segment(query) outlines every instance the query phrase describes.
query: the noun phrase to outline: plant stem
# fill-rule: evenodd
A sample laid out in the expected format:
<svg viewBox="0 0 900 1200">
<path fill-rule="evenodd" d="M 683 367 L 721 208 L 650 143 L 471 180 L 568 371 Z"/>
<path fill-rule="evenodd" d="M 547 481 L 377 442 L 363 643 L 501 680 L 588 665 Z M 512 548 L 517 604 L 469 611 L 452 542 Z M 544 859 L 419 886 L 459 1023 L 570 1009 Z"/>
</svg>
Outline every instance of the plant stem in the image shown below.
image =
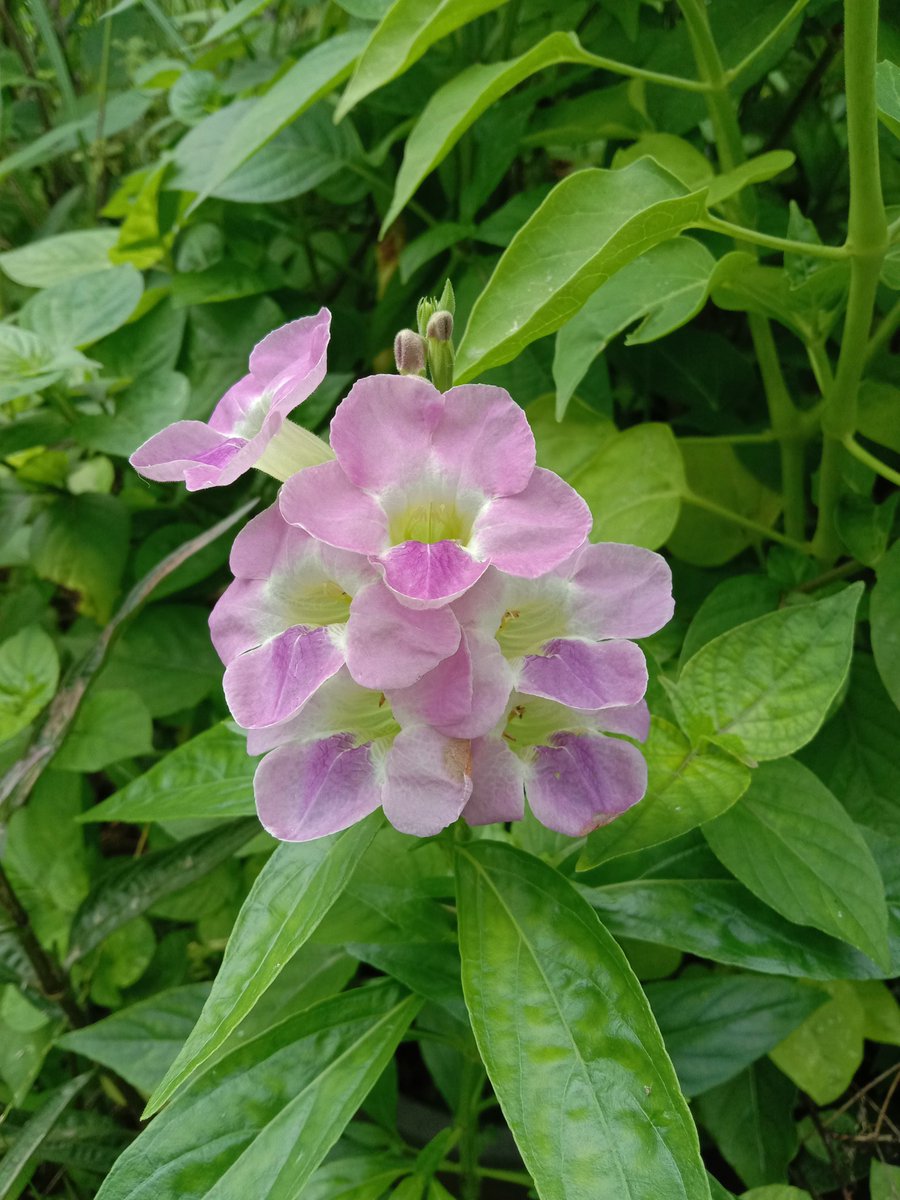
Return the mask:
<svg viewBox="0 0 900 1200">
<path fill-rule="evenodd" d="M 708 215 L 699 227 L 728 235 L 738 241 L 742 241 L 787 253 L 794 253 L 831 260 L 842 260 L 848 257 L 849 252 L 845 246 L 836 246 L 808 243 L 767 234 Z"/>
<path fill-rule="evenodd" d="M 843 445 L 849 453 L 876 473 L 895 485 L 900 486 L 900 473 L 885 464 L 880 459 L 866 451 L 851 434 L 844 439 Z"/>
<path fill-rule="evenodd" d="M 722 519 L 738 525 L 752 533 L 805 553 L 808 549 L 807 544 L 771 528 L 695 493 L 688 491 L 680 495 L 683 502 L 704 510 Z"/>
<path fill-rule="evenodd" d="M 98 116 L 92 156 L 93 160 L 90 165 L 90 182 L 91 210 L 96 220 L 100 205 L 105 167 L 105 155 L 106 149 L 105 126 L 113 19 L 111 14 L 103 24 L 103 39 L 102 43 L 100 77 L 98 87 Z"/>
<path fill-rule="evenodd" d="M 528 1173 L 501 1169 L 478 1167 L 478 1175 L 481 1177 L 520 1185 L 527 1188 L 533 1187 L 533 1181 Z M 443 1160 L 437 1170 L 442 1173 L 455 1174 L 462 1174 L 461 1165 L 450 1160 Z"/>
<path fill-rule="evenodd" d="M 779 442 L 786 535 L 791 543 L 799 545 L 804 532 L 805 506 L 802 422 L 788 392 L 768 318 L 756 314 L 748 314 L 748 322 L 765 393 L 771 426 Z M 687 25 L 699 74 L 709 85 L 706 98 L 721 168 L 725 171 L 732 170 L 746 160 L 734 102 L 728 90 L 729 80 L 725 71 L 708 22 L 705 0 L 679 0 L 679 6 Z M 733 199 L 731 207 L 745 226 L 750 214 L 749 202 L 742 193 Z"/>
<path fill-rule="evenodd" d="M 456 1123 L 460 1130 L 459 1149 L 459 1172 L 461 1176 L 461 1200 L 480 1200 L 480 1171 L 478 1161 L 478 1112 L 485 1076 L 481 1063 L 464 1060 L 460 1084 L 460 1101 L 456 1116 Z"/>
<path fill-rule="evenodd" d="M 841 549 L 834 518 L 841 491 L 840 457 L 856 430 L 858 390 L 865 364 L 881 266 L 888 247 L 888 229 L 881 187 L 875 83 L 878 19 L 878 0 L 845 0 L 844 53 L 850 188 L 847 247 L 851 255 L 851 276 L 846 316 L 835 378 L 823 408 L 824 443 L 819 476 L 819 514 L 813 544 L 814 553 L 825 564 L 832 562 Z"/>
</svg>

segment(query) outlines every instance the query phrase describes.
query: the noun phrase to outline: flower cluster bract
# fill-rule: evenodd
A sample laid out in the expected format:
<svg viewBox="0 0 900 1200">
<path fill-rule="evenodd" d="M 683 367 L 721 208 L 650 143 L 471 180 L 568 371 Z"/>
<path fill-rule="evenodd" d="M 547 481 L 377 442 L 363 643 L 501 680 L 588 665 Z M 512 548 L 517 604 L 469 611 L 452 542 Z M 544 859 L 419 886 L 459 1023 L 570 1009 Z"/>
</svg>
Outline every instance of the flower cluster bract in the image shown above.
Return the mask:
<svg viewBox="0 0 900 1200">
<path fill-rule="evenodd" d="M 526 801 L 542 824 L 568 835 L 582 835 L 634 805 L 646 791 L 646 764 L 636 744 L 648 735 L 646 660 L 634 640 L 659 630 L 672 616 L 671 574 L 660 555 L 634 546 L 586 541 L 592 520 L 584 500 L 556 474 L 536 466 L 534 440 L 524 413 L 501 387 L 471 384 L 440 392 L 423 378 L 379 375 L 359 380 L 334 413 L 330 439 L 335 459 L 300 469 L 285 482 L 277 503 L 252 519 L 236 538 L 229 561 L 235 578 L 210 615 L 212 639 L 225 665 L 224 690 L 234 719 L 247 731 L 249 753 L 263 755 L 254 778 L 261 823 L 280 840 L 308 840 L 341 830 L 381 807 L 396 829 L 429 837 L 462 816 L 472 825 L 521 819 Z M 325 310 L 272 333 L 251 354 L 250 373 L 221 400 L 208 424 L 180 421 L 149 440 L 131 459 L 136 468 L 153 479 L 182 478 L 192 488 L 228 483 L 257 462 L 293 407 L 308 396 L 323 376 L 330 315 Z"/>
</svg>

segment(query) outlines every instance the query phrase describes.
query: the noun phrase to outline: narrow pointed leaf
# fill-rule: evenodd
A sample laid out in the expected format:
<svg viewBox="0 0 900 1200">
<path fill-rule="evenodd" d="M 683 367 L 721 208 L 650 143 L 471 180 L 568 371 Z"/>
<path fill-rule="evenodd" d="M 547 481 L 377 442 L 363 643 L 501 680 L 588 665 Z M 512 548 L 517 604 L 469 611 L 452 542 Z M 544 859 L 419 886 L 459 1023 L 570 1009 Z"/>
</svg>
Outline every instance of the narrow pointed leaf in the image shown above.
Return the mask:
<svg viewBox="0 0 900 1200">
<path fill-rule="evenodd" d="M 83 1074 L 69 1081 L 52 1094 L 19 1131 L 13 1143 L 7 1149 L 0 1164 L 0 1200 L 18 1196 L 27 1181 L 27 1175 L 33 1159 L 65 1110 L 88 1080 L 89 1074 Z"/>
</svg>

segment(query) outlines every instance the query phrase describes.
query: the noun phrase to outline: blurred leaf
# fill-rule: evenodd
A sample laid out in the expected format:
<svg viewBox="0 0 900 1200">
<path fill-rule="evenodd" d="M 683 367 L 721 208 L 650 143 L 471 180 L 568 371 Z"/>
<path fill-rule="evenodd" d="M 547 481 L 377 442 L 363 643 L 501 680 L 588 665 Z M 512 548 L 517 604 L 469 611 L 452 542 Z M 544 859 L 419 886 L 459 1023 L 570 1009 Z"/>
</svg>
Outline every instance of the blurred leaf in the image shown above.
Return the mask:
<svg viewBox="0 0 900 1200">
<path fill-rule="evenodd" d="M 876 70 L 876 101 L 879 118 L 887 129 L 896 137 L 900 139 L 900 68 L 896 63 L 886 60 L 878 63 Z"/>
<path fill-rule="evenodd" d="M 870 1166 L 870 1184 L 871 1200 L 900 1200 L 900 1167 L 896 1166 L 873 1159 Z"/>
<path fill-rule="evenodd" d="M 877 981 L 866 981 L 853 983 L 854 991 L 863 1008 L 864 1020 L 864 1035 L 866 1039 L 888 1045 L 900 1046 L 900 1004 L 886 985 Z"/>
<path fill-rule="evenodd" d="M 144 287 L 141 273 L 129 266 L 116 266 L 109 269 L 79 275 L 48 287 L 30 299 L 20 311 L 20 320 L 23 328 L 31 330 L 42 337 L 51 345 L 65 348 L 88 346 L 126 323 L 140 300 Z"/>
<path fill-rule="evenodd" d="M 832 997 L 828 1002 L 807 1017 L 803 1024 L 772 1050 L 771 1057 L 776 1066 L 819 1105 L 827 1105 L 840 1097 L 849 1085 L 863 1059 L 864 1011 L 852 984 L 836 981 L 826 985 Z"/>
<path fill-rule="evenodd" d="M 118 231 L 107 227 L 89 230 L 75 231 L 44 238 L 0 254 L 0 268 L 9 278 L 26 287 L 41 288 L 51 287 L 99 270 L 112 270 L 113 264 L 109 258 L 109 252 L 117 241 Z"/>
<path fill-rule="evenodd" d="M 770 1062 L 761 1060 L 734 1079 L 705 1094 L 698 1102 L 698 1117 L 712 1135 L 723 1156 L 747 1185 L 754 1186 L 780 1182 L 786 1176 L 787 1167 L 797 1152 L 798 1138 L 791 1116 L 796 1100 L 796 1089 Z"/>
<path fill-rule="evenodd" d="M 125 457 L 129 455 L 151 436 L 183 416 L 189 402 L 189 385 L 185 376 L 173 371 L 157 370 L 139 379 L 123 393 L 116 397 L 114 413 L 99 415 L 86 415 L 79 420 L 75 433 L 81 443 L 96 450 Z"/>
<path fill-rule="evenodd" d="M 864 436 L 881 445 L 890 448 L 896 453 L 900 453 L 900 432 L 896 418 L 897 407 L 900 402 L 900 388 L 890 383 L 874 379 L 865 379 L 861 384 L 859 392 L 859 415 L 858 422 L 859 430 Z"/>
<path fill-rule="evenodd" d="M 876 569 L 877 580 L 870 599 L 870 618 L 872 646 L 875 663 L 885 687 L 896 705 L 900 709 L 900 540 L 897 540 L 881 560 Z"/>
<path fill-rule="evenodd" d="M 128 548 L 130 520 L 128 511 L 117 497 L 86 493 L 59 500 L 40 514 L 34 524 L 31 536 L 31 556 L 34 569 L 38 576 L 76 593 L 77 610 L 103 624 L 109 619 L 119 588 Z"/>
<path fill-rule="evenodd" d="M 30 625 L 0 644 L 0 742 L 10 738 L 28 726 L 49 702 L 55 693 L 59 675 L 59 660 L 54 643 L 47 633 L 37 625 Z"/>
<path fill-rule="evenodd" d="M 74 722 L 52 762 L 54 768 L 60 770 L 93 772 L 101 770 L 109 764 L 125 758 L 152 753 L 152 723 L 149 712 L 136 692 L 124 690 L 90 691 L 80 706 Z"/>
<path fill-rule="evenodd" d="M 51 1094 L 20 1130 L 14 1141 L 7 1149 L 0 1164 L 0 1200 L 12 1200 L 20 1195 L 27 1183 L 32 1170 L 37 1164 L 35 1159 L 43 1144 L 64 1111 L 88 1081 L 89 1076 L 84 1074 L 67 1081 Z"/>
</svg>

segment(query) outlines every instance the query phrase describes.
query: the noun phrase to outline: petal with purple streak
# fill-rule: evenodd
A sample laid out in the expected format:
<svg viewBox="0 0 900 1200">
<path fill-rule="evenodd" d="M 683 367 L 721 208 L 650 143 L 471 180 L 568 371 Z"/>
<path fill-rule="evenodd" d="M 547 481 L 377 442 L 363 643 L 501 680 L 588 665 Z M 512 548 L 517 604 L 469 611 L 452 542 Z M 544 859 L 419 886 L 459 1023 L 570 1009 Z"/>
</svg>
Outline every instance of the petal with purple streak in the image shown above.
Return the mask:
<svg viewBox="0 0 900 1200">
<path fill-rule="evenodd" d="M 278 724 L 292 717 L 319 687 L 343 666 L 342 650 L 335 644 L 327 627 L 311 630 L 304 627 L 294 627 L 234 659 L 226 669 L 224 679 L 225 696 L 233 716 L 244 728 L 260 728 Z"/>
<path fill-rule="evenodd" d="M 450 608 L 414 609 L 402 605 L 383 583 L 377 582 L 363 589 L 352 601 L 346 631 L 345 652 L 348 669 L 356 682 L 365 687 L 380 690 L 409 687 L 456 651 L 460 641 L 460 626 Z"/>
<path fill-rule="evenodd" d="M 144 442 L 132 455 L 129 461 L 144 477 L 161 482 L 184 480 L 190 491 L 216 485 L 222 472 L 246 445 L 245 440 L 227 437 L 199 421 L 188 420 L 176 422 Z"/>
<path fill-rule="evenodd" d="M 290 478 L 282 487 L 279 499 L 281 513 L 287 522 L 301 527 L 330 545 L 363 554 L 380 554 L 388 548 L 388 523 L 384 512 L 375 500 L 350 482 L 337 461 L 306 468 Z"/>
<path fill-rule="evenodd" d="M 548 828 L 573 837 L 583 836 L 599 826 L 607 823 L 638 802 L 646 792 L 647 768 L 642 753 L 628 742 L 599 735 L 561 733 L 554 735 L 551 745 L 538 747 L 525 784 L 529 804 L 536 818 Z"/>
<path fill-rule="evenodd" d="M 486 736 L 472 740 L 472 767 L 473 789 L 462 815 L 469 825 L 479 825 L 518 820 L 524 816 L 524 775 L 522 762 L 507 746 L 500 736 Z"/>
<path fill-rule="evenodd" d="M 637 703 L 645 694 L 647 683 L 647 671 L 643 653 L 635 643 L 624 640 L 600 642 L 589 642 L 570 639 L 557 639 L 544 645 L 539 655 L 525 657 L 517 686 L 521 692 L 551 699 L 574 708 L 591 710 Z"/>
<path fill-rule="evenodd" d="M 464 808 L 472 790 L 470 743 L 464 740 L 447 738 L 426 726 L 405 729 L 397 735 L 385 759 L 382 803 L 386 817 L 399 831 L 423 837 L 433 836 L 457 819 Z"/>
<path fill-rule="evenodd" d="M 278 839 L 292 842 L 312 840 L 344 829 L 362 819 L 379 806 L 380 796 L 367 746 L 354 747 L 351 739 L 342 734 L 317 742 L 287 745 L 275 750 L 263 759 L 256 771 L 254 785 L 258 815 L 263 826 Z"/>
<path fill-rule="evenodd" d="M 487 568 L 487 562 L 479 562 L 456 542 L 446 540 L 433 543 L 405 542 L 380 555 L 379 559 L 386 583 L 401 599 L 412 607 L 426 607 L 443 605 L 457 598 L 477 581 Z"/>
<path fill-rule="evenodd" d="M 571 570 L 573 622 L 583 636 L 603 638 L 637 638 L 651 635 L 670 621 L 674 610 L 671 569 L 660 555 L 640 547 L 615 543 L 599 543 L 586 546 L 575 555 Z"/>
</svg>

